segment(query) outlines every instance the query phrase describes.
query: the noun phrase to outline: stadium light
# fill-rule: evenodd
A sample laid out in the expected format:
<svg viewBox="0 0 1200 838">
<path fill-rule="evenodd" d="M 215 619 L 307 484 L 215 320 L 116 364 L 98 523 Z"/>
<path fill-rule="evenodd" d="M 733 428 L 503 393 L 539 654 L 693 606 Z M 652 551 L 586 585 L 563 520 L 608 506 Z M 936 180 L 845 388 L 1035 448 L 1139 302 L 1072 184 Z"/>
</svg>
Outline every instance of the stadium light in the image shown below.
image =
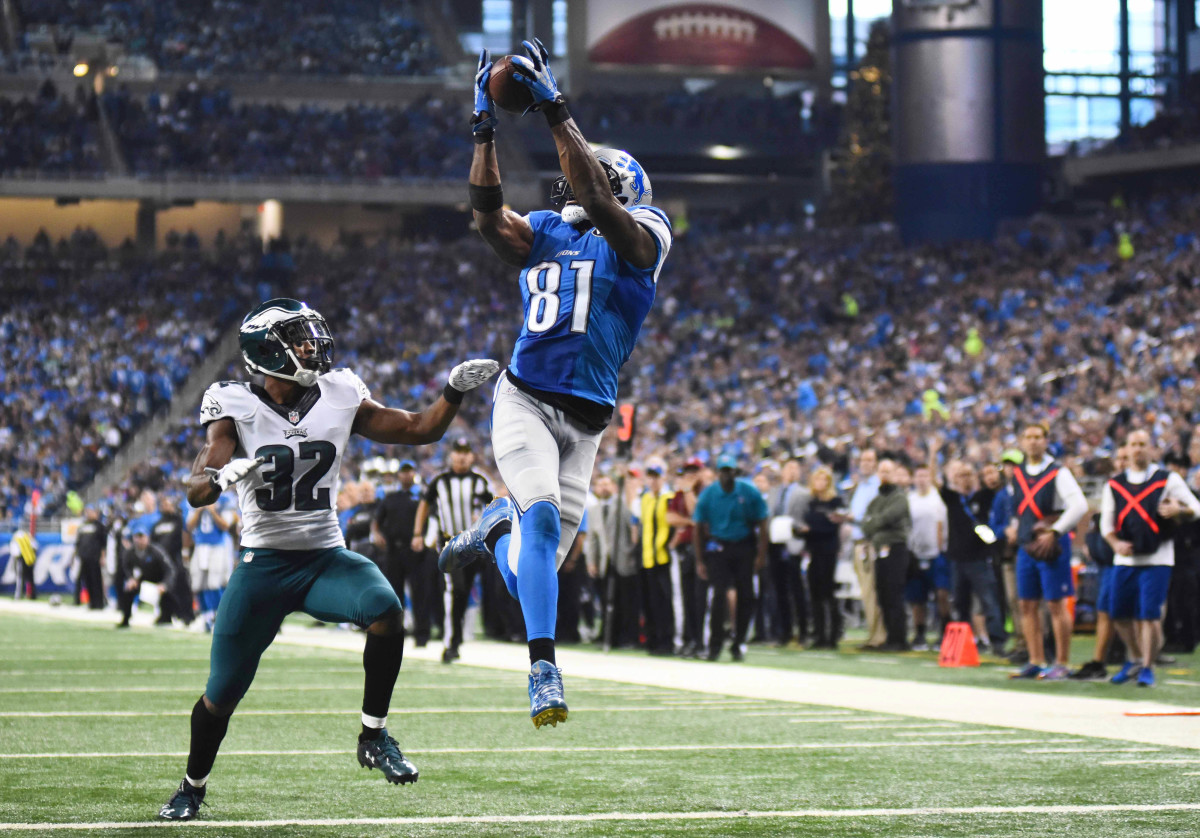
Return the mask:
<svg viewBox="0 0 1200 838">
<path fill-rule="evenodd" d="M 84 62 L 80 62 L 75 65 L 73 69 L 74 77 L 81 78 L 87 75 L 90 69 L 88 64 Z"/>
<path fill-rule="evenodd" d="M 708 147 L 708 155 L 714 159 L 723 160 L 731 160 L 740 158 L 746 155 L 744 148 L 734 147 L 720 144 L 716 144 Z"/>
</svg>

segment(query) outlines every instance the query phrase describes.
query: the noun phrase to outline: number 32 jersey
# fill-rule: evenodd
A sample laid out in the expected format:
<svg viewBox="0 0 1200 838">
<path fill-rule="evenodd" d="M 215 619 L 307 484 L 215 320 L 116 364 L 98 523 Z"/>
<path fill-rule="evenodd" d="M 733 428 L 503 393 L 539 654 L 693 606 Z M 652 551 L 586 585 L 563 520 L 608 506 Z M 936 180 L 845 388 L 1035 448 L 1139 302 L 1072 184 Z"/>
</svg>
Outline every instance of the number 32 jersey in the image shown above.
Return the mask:
<svg viewBox="0 0 1200 838">
<path fill-rule="evenodd" d="M 225 417 L 234 420 L 239 444 L 234 457 L 266 458 L 262 466 L 236 485 L 243 524 L 242 547 L 305 550 L 345 546 L 335 509 L 341 463 L 359 405 L 371 396 L 367 386 L 349 369 L 336 369 L 324 375 L 293 406 L 276 405 L 261 386 L 232 380 L 212 385 L 204 394 L 200 415 L 202 425 Z"/>
<path fill-rule="evenodd" d="M 532 250 L 520 277 L 525 320 L 514 348 L 510 369 L 517 378 L 539 390 L 565 394 L 612 406 L 616 403 L 619 370 L 633 351 L 640 328 L 653 303 L 658 277 L 672 242 L 671 226 L 665 213 L 656 207 L 638 206 L 629 211 L 656 241 L 658 253 L 653 266 L 638 269 L 620 257 L 597 230 L 591 228 L 582 234 L 553 211 L 532 212 L 527 218 L 534 232 Z"/>
</svg>

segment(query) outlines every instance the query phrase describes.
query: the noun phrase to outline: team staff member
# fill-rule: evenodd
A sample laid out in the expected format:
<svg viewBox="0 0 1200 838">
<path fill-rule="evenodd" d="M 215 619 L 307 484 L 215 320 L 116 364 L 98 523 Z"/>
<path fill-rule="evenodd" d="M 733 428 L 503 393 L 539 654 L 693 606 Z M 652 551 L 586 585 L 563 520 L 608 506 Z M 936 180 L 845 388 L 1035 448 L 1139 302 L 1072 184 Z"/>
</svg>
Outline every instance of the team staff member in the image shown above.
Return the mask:
<svg viewBox="0 0 1200 838">
<path fill-rule="evenodd" d="M 732 455 L 724 454 L 717 458 L 718 480 L 704 489 L 698 498 L 693 518 L 695 525 L 693 540 L 698 576 L 711 584 L 709 661 L 717 661 L 724 643 L 728 601 L 726 593 L 732 587 L 735 592 L 734 608 L 735 612 L 732 657 L 736 662 L 744 659 L 743 647 L 753 608 L 754 592 L 754 574 L 766 565 L 768 542 L 768 510 L 761 493 L 750 481 L 737 478 L 737 460 Z"/>
<path fill-rule="evenodd" d="M 415 485 L 416 465 L 410 458 L 400 462 L 397 476 L 399 484 L 396 490 L 385 495 L 375 508 L 371 529 L 372 541 L 382 550 L 384 573 L 396 594 L 403 601 L 406 582 L 411 592 L 411 604 L 415 644 L 423 648 L 429 641 L 431 630 L 431 611 L 436 585 L 432 555 L 426 548 L 423 538 L 415 538 L 415 524 L 421 500 L 419 488 Z"/>
<path fill-rule="evenodd" d="M 1101 530 L 1115 554 L 1112 586 L 1112 617 L 1116 629 L 1129 650 L 1130 658 L 1111 680 L 1115 684 L 1125 683 L 1135 677 L 1139 686 L 1153 686 L 1155 682 L 1153 667 L 1162 645 L 1162 621 L 1175 554 L 1170 522 L 1187 521 L 1200 516 L 1200 504 L 1179 475 L 1152 464 L 1150 441 L 1147 431 L 1137 430 L 1130 433 L 1125 443 L 1130 465 L 1110 480 L 1102 498 Z"/>
<path fill-rule="evenodd" d="M 1014 519 L 1009 526 L 1009 534 L 1017 542 L 1016 574 L 1023 630 L 1030 662 L 1012 677 L 1063 680 L 1070 676 L 1068 667 L 1072 620 L 1064 601 L 1075 592 L 1070 567 L 1070 534 L 1089 509 L 1086 499 L 1071 471 L 1047 456 L 1048 428 L 1044 424 L 1030 423 L 1022 431 L 1020 442 L 1025 459 L 1013 469 Z M 1055 639 L 1056 664 L 1046 667 L 1040 606 L 1045 599 Z"/>
<path fill-rule="evenodd" d="M 668 506 L 669 510 L 685 522 L 677 525 L 672 543 L 673 550 L 679 571 L 679 581 L 675 593 L 676 632 L 681 645 L 681 657 L 691 657 L 696 656 L 703 645 L 703 628 L 704 598 L 699 591 L 696 577 L 692 519 L 699 492 L 705 487 L 700 476 L 705 463 L 698 458 L 690 457 L 679 469 L 678 487 Z"/>
<path fill-rule="evenodd" d="M 104 608 L 103 577 L 101 564 L 104 556 L 108 535 L 108 529 L 100 518 L 98 508 L 89 505 L 84 511 L 85 521 L 77 528 L 75 554 L 79 562 L 79 578 L 82 589 L 87 591 L 89 609 L 98 610 Z M 77 595 L 76 604 L 81 604 Z"/>
<path fill-rule="evenodd" d="M 849 513 L 852 524 L 851 530 L 853 567 L 859 583 L 862 609 L 868 636 L 862 648 L 866 650 L 877 649 L 886 641 L 886 633 L 878 603 L 875 587 L 874 555 L 870 543 L 858 524 L 866 514 L 867 507 L 879 492 L 878 457 L 873 449 L 865 449 L 860 453 L 857 478 L 849 503 Z"/>
<path fill-rule="evenodd" d="M 640 505 L 639 523 L 641 548 L 640 570 L 646 649 L 650 654 L 668 655 L 673 652 L 675 622 L 673 607 L 670 544 L 674 517 L 668 507 L 674 493 L 666 487 L 664 474 L 666 465 L 660 461 L 651 461 L 646 466 L 647 484 L 639 499 Z"/>
<path fill-rule="evenodd" d="M 438 474 L 431 480 L 417 511 L 412 547 L 414 551 L 423 550 L 425 527 L 431 512 L 437 518 L 441 544 L 445 544 L 458 533 L 472 526 L 494 496 L 486 477 L 473 469 L 474 455 L 470 441 L 465 436 L 454 440 L 449 457 L 451 468 Z M 443 662 L 449 663 L 458 658 L 463 632 L 463 626 L 471 589 L 477 576 L 482 580 L 481 587 L 486 588 L 491 565 L 485 562 L 476 562 L 448 573 L 450 602 L 450 630 L 443 654 Z M 485 604 L 485 611 L 499 603 L 494 600 Z"/>
<path fill-rule="evenodd" d="M 917 561 L 919 571 L 907 581 L 904 597 L 911 607 L 914 626 L 913 649 L 920 651 L 928 650 L 929 646 L 926 633 L 929 598 L 933 595 L 938 614 L 943 623 L 948 615 L 948 591 L 949 587 L 943 554 L 946 548 L 947 528 L 947 507 L 934 488 L 931 466 L 921 466 L 915 469 L 912 488 L 907 495 L 912 527 L 908 545 L 910 551 Z"/>
<path fill-rule="evenodd" d="M 890 459 L 880 460 L 878 468 L 879 492 L 867 507 L 866 512 L 859 524 L 874 553 L 875 589 L 886 633 L 885 643 L 879 648 L 883 651 L 905 651 L 909 649 L 905 634 L 904 586 L 909 562 L 908 541 L 911 529 L 911 518 L 906 494 L 896 481 L 896 464 Z"/>
</svg>

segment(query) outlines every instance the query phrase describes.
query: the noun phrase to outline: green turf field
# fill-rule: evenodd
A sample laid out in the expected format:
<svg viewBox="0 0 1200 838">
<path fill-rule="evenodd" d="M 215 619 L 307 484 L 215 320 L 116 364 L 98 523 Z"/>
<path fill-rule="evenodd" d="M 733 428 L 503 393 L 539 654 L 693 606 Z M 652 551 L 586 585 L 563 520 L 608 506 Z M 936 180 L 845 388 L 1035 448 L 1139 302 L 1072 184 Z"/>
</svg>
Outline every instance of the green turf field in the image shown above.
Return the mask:
<svg viewBox="0 0 1200 838">
<path fill-rule="evenodd" d="M 1200 752 L 1110 740 L 949 723 L 817 706 L 765 702 L 567 677 L 571 720 L 557 728 L 533 729 L 522 677 L 508 672 L 408 660 L 401 675 L 388 728 L 422 772 L 416 786 L 393 787 L 357 765 L 354 755 L 362 677 L 360 659 L 353 653 L 278 644 L 267 653 L 255 684 L 235 716 L 213 773 L 201 822 L 164 826 L 214 835 L 358 836 L 362 835 L 709 836 L 725 835 L 836 836 L 1194 835 L 1200 822 Z M 143 629 L 117 633 L 109 626 L 0 614 L 0 825 L 0 834 L 19 824 L 71 824 L 42 834 L 79 834 L 100 824 L 125 824 L 106 834 L 142 834 L 182 776 L 188 740 L 188 716 L 206 676 L 208 644 L 204 635 Z M 834 660 L 755 648 L 749 658 L 757 666 L 811 666 L 900 678 L 946 678 L 922 656 L 883 666 L 849 653 Z M 1187 686 L 1152 691 L 1156 700 L 1186 702 Z M 968 672 L 1003 688 L 997 669 Z M 1068 686 L 1095 694 L 1101 684 Z"/>
</svg>

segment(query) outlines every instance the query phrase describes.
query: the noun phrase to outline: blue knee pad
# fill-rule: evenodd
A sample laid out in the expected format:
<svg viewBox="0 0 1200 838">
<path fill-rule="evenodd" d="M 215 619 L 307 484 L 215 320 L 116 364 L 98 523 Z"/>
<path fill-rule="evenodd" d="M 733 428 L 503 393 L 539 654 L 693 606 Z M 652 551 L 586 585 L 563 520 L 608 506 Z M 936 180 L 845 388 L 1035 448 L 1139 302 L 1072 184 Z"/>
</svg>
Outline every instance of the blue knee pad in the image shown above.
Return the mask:
<svg viewBox="0 0 1200 838">
<path fill-rule="evenodd" d="M 525 620 L 528 639 L 554 638 L 558 599 L 558 585 L 556 557 L 561 536 L 561 524 L 559 509 L 548 501 L 534 503 L 520 518 L 521 543 L 517 578 L 519 598 Z"/>
</svg>

